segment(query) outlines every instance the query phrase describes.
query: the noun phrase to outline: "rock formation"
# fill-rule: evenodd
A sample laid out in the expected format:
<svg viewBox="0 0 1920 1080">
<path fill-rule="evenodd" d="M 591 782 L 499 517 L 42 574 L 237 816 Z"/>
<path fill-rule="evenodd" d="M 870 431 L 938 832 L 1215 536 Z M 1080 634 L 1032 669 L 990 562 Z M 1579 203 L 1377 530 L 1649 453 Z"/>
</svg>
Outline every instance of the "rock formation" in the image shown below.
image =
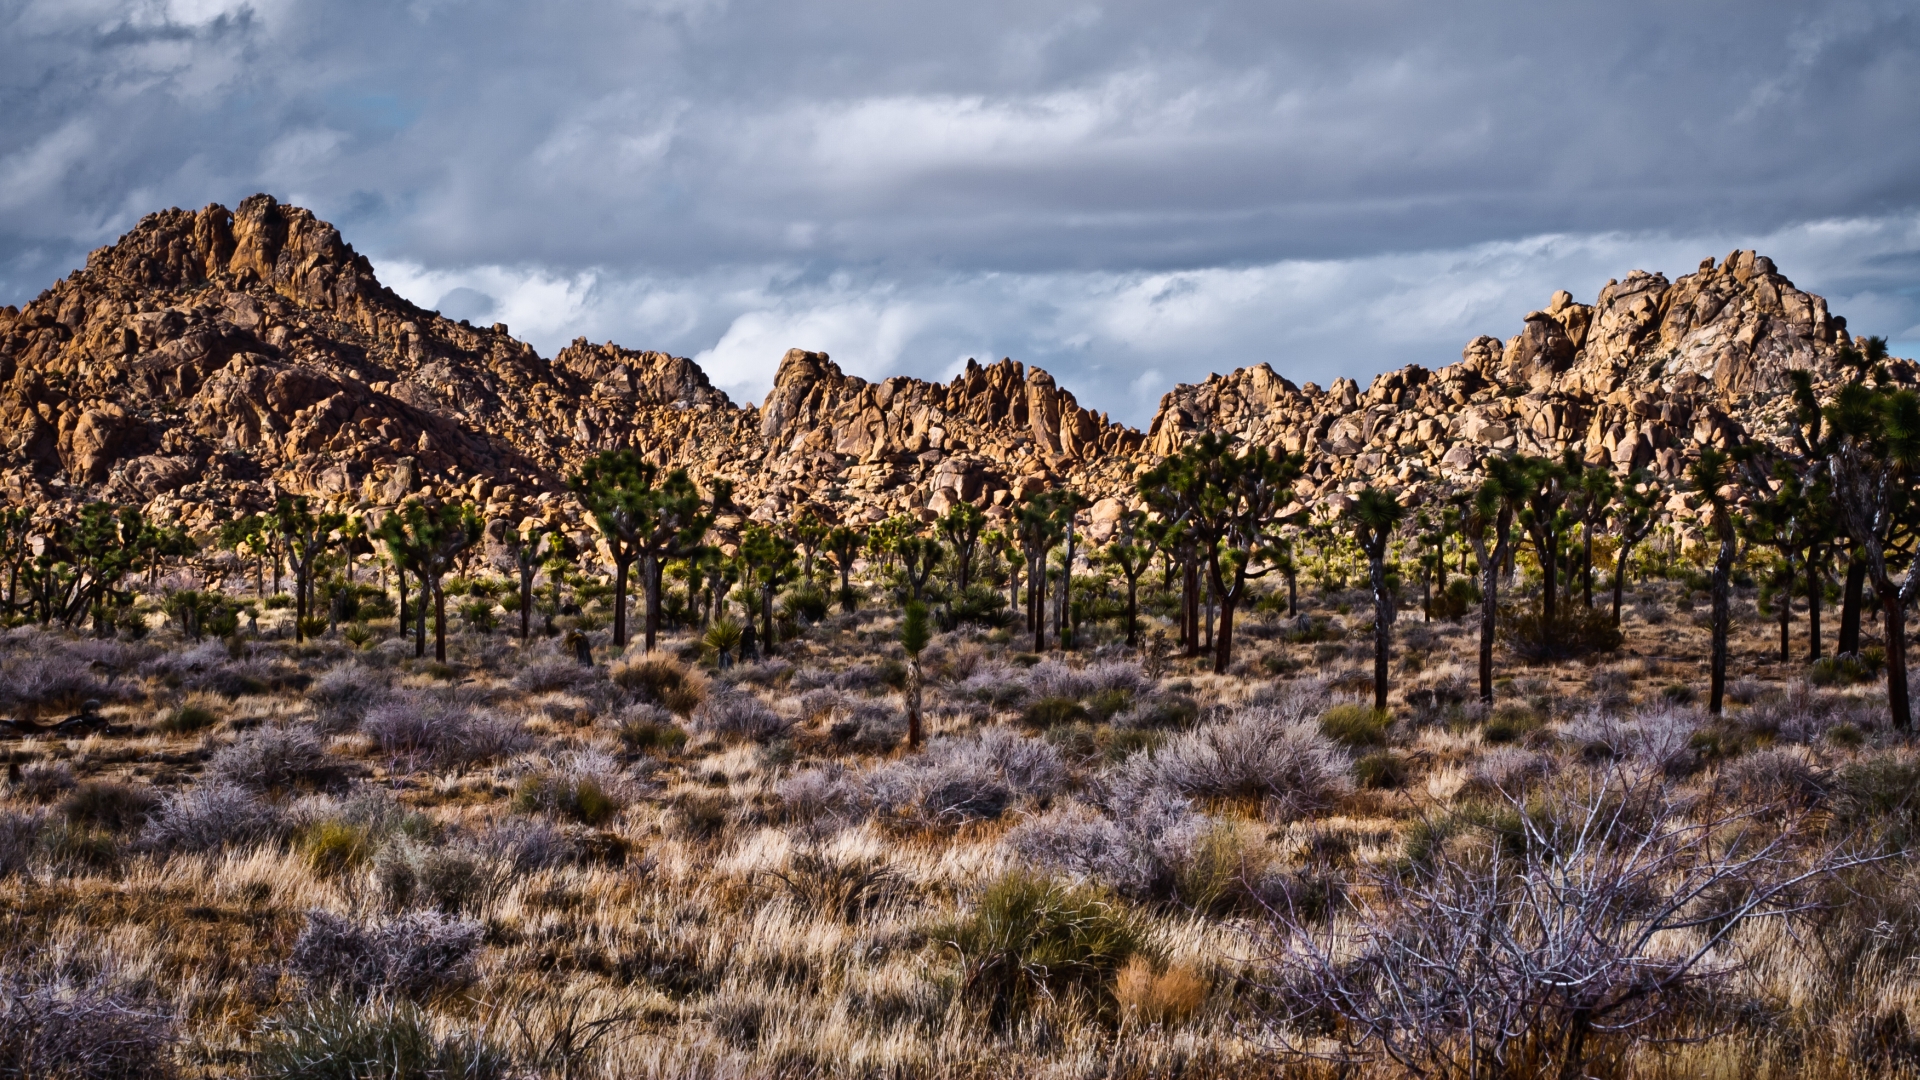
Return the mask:
<svg viewBox="0 0 1920 1080">
<path fill-rule="evenodd" d="M 1724 441 L 1737 426 L 1764 427 L 1778 410 L 1786 371 L 1804 367 L 1825 375 L 1848 331 L 1821 298 L 1797 291 L 1765 258 L 1745 250 L 1675 281 L 1637 270 L 1586 305 L 1561 292 L 1506 342 L 1482 336 L 1467 345 L 1460 362 L 1432 371 L 1413 366 L 1358 384 L 1295 385 L 1264 364 L 1172 390 L 1145 435 L 1084 408 L 1045 372 L 1010 360 L 968 367 L 950 383 L 848 377 L 825 354 L 789 351 L 763 406 L 735 406 L 689 359 L 576 340 L 549 362 L 499 324 L 480 328 L 418 308 L 379 284 L 369 263 L 312 213 L 257 194 L 236 207 L 156 213 L 21 310 L 0 307 L 0 493 L 28 506 L 109 498 L 202 530 L 286 492 L 377 510 L 419 493 L 473 500 L 495 519 L 562 509 L 565 476 L 592 452 L 634 446 L 656 463 L 733 481 L 743 513 L 773 519 L 809 505 L 831 520 L 871 521 L 902 512 L 929 516 L 964 498 L 999 512 L 1033 490 L 1068 484 L 1099 500 L 1110 520 L 1141 467 L 1205 428 L 1310 457 L 1303 501 L 1336 501 L 1358 484 L 1393 476 L 1413 487 L 1462 482 L 1487 452 L 1575 450 L 1590 462 L 1677 472 L 1694 444 Z"/>
</svg>

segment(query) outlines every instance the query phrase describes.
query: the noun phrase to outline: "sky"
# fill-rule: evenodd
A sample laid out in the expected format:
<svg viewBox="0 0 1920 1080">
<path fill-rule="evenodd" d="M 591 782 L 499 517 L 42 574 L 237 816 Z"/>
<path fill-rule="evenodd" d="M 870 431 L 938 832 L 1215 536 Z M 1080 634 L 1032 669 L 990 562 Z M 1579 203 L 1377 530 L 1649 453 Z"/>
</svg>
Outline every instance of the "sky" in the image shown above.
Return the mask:
<svg viewBox="0 0 1920 1080">
<path fill-rule="evenodd" d="M 754 0 L 0 0 L 0 303 L 23 304 L 153 210 L 272 194 L 331 220 L 399 293 L 456 318 L 504 322 L 548 356 L 576 336 L 692 356 L 738 401 L 762 399 L 788 347 L 827 351 L 851 373 L 948 378 L 970 358 L 1012 357 L 1047 369 L 1085 404 L 1142 426 L 1171 385 L 1265 361 L 1299 383 L 1451 362 L 1474 335 L 1509 336 L 1560 287 L 1584 301 L 1635 267 L 1677 276 L 1737 248 L 1757 248 L 1862 333 L 1887 335 L 1906 356 L 1920 346 L 1920 4 L 1614 1 L 1609 3 L 1194 0 L 1147 2 Z"/>
</svg>

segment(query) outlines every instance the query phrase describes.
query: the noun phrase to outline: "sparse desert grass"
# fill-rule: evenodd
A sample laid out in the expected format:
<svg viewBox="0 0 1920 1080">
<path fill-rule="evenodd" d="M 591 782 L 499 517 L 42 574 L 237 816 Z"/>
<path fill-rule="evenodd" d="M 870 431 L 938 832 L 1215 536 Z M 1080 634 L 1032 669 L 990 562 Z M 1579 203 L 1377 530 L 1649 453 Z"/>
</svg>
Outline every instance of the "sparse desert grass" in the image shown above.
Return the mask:
<svg viewBox="0 0 1920 1080">
<path fill-rule="evenodd" d="M 1884 694 L 1873 680 L 1778 662 L 1774 623 L 1740 609 L 1729 714 L 1716 720 L 1667 687 L 1703 685 L 1704 633 L 1674 601 L 1656 582 L 1627 617 L 1628 656 L 1529 668 L 1502 651 L 1495 705 L 1478 704 L 1472 626 L 1406 621 L 1393 697 L 1385 716 L 1343 697 L 1368 654 L 1335 606 L 1354 597 L 1303 595 L 1312 633 L 1252 615 L 1258 661 L 1214 677 L 1202 661 L 1165 655 L 1156 674 L 1114 644 L 1035 658 L 1007 632 L 954 632 L 923 653 L 927 743 L 908 750 L 895 619 L 877 608 L 819 621 L 765 659 L 701 665 L 695 631 L 670 631 L 659 649 L 584 667 L 558 638 L 528 642 L 457 630 L 445 669 L 417 663 L 384 623 L 363 643 L 105 641 L 20 629 L 0 635 L 0 661 L 29 676 L 0 714 L 45 719 L 93 699 L 117 730 L 80 737 L 7 737 L 0 803 L 0 927 L 0 1051 L 31 1044 L 110 1063 L 34 1075 L 333 1077 L 337 1075 L 938 1077 L 1401 1076 L 1382 1059 L 1340 1065 L 1275 1055 L 1283 1039 L 1327 1030 L 1272 989 L 1275 913 L 1352 941 L 1381 879 L 1420 866 L 1472 866 L 1474 852 L 1527 850 L 1526 822 L 1554 822 L 1602 770 L 1631 772 L 1701 813 L 1744 813 L 1753 830 L 1802 829 L 1791 857 L 1813 859 L 1823 845 L 1880 853 L 1920 842 L 1915 745 L 1884 723 Z M 1902 861 L 1819 880 L 1803 913 L 1729 937 L 1724 972 L 1699 998 L 1674 999 L 1677 1044 L 1610 1043 L 1594 1076 L 1906 1075 L 1920 1059 L 1917 887 Z M 586 625 L 597 658 L 612 655 L 605 630 Z"/>
</svg>

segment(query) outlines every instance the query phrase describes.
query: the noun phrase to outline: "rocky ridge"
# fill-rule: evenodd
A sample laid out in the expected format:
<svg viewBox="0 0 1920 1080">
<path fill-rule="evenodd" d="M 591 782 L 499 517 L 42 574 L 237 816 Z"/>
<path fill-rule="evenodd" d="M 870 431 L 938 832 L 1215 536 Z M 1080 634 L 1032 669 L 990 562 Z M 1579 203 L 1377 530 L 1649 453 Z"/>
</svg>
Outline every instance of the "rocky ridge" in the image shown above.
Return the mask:
<svg viewBox="0 0 1920 1080">
<path fill-rule="evenodd" d="M 1069 485 L 1117 509 L 1138 471 L 1205 428 L 1310 457 L 1301 501 L 1335 506 L 1357 485 L 1393 475 L 1414 491 L 1463 481 L 1487 452 L 1576 450 L 1588 461 L 1676 473 L 1694 447 L 1771 424 L 1788 369 L 1827 373 L 1848 331 L 1821 298 L 1797 290 L 1763 257 L 1743 251 L 1674 281 L 1637 270 L 1587 306 L 1560 292 L 1511 339 L 1476 338 L 1455 365 L 1386 372 L 1368 385 L 1296 386 L 1263 364 L 1171 390 L 1145 434 L 1084 408 L 1045 372 L 1010 360 L 968 367 L 950 383 L 849 377 L 823 353 L 790 350 L 763 405 L 736 406 L 690 359 L 577 340 L 548 361 L 501 325 L 477 327 L 417 307 L 379 284 L 368 261 L 314 214 L 257 194 L 236 206 L 157 212 L 21 310 L 0 307 L 0 491 L 28 506 L 110 498 L 201 530 L 286 492 L 379 511 L 415 494 L 475 500 L 495 520 L 563 512 L 565 476 L 592 452 L 631 445 L 658 462 L 733 481 L 743 512 L 766 520 L 810 506 L 831 520 L 874 521 L 896 513 L 936 514 L 964 498 L 998 513 L 1033 489 Z"/>
</svg>

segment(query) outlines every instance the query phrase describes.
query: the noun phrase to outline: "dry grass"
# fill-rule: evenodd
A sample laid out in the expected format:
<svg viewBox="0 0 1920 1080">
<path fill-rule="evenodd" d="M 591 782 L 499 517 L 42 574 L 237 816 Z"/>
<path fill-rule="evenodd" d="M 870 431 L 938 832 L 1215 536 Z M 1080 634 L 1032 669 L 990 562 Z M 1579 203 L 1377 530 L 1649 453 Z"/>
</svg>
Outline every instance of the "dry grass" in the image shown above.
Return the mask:
<svg viewBox="0 0 1920 1080">
<path fill-rule="evenodd" d="M 1643 763 L 1677 791 L 1760 806 L 1790 789 L 1819 826 L 1903 845 L 1920 827 L 1900 793 L 1910 751 L 1878 718 L 1876 687 L 1808 688 L 1802 667 L 1777 663 L 1773 624 L 1748 615 L 1733 643 L 1739 699 L 1717 723 L 1668 703 L 1672 684 L 1702 681 L 1706 632 L 1682 615 L 1651 623 L 1633 611 L 1674 611 L 1678 586 L 1650 584 L 1628 616 L 1628 656 L 1523 669 L 1503 656 L 1495 711 L 1472 702 L 1473 628 L 1445 623 L 1417 628 L 1418 660 L 1398 668 L 1390 725 L 1321 725 L 1367 657 L 1357 643 L 1248 637 L 1280 684 L 1250 664 L 1225 677 L 1176 656 L 1156 681 L 1118 649 L 1032 664 L 1008 636 L 959 631 L 927 654 L 927 751 L 901 746 L 889 618 L 835 616 L 736 677 L 670 657 L 696 654 L 692 632 L 669 633 L 660 652 L 585 670 L 555 643 L 457 634 L 447 669 L 415 663 L 400 644 L 252 642 L 242 658 L 158 637 L 140 644 L 106 707 L 112 734 L 0 741 L 10 767 L 0 806 L 0 904 L 7 978 L 155 1017 L 167 1065 L 183 1076 L 273 1075 L 262 1050 L 383 1023 L 435 1053 L 495 1055 L 513 1075 L 949 1077 L 1392 1076 L 1384 1060 L 1347 1066 L 1279 1056 L 1283 1013 L 1263 991 L 1266 911 L 1289 903 L 1341 927 L 1346 883 L 1406 859 L 1410 843 L 1459 844 L 1432 830 L 1480 828 L 1497 793 L 1541 800 L 1599 761 Z M 1805 920 L 1754 925 L 1730 941 L 1726 973 L 1694 1008 L 1715 1034 L 1706 1042 L 1621 1044 L 1606 1072 L 1643 1077 L 1913 1075 L 1920 1045 L 1920 885 L 1896 873 L 1846 880 Z M 1128 954 L 1080 962 L 1073 979 L 1025 970 L 1016 1009 L 978 988 L 991 964 L 975 920 L 996 901 L 990 884 L 1035 875 L 1124 921 Z M 472 951 L 442 981 L 329 983 L 299 941 L 323 924 L 389 943 L 423 927 L 473 927 Z M 0 638 L 0 659 L 65 655 L 78 641 L 22 629 Z M 1407 775 L 1377 791 L 1352 782 L 1355 760 L 1390 752 Z M 1066 702 L 1047 726 L 1020 723 L 1034 701 Z M 1078 957 L 1071 918 L 1049 945 Z M 1340 627 L 1332 595 L 1310 609 Z"/>
</svg>

